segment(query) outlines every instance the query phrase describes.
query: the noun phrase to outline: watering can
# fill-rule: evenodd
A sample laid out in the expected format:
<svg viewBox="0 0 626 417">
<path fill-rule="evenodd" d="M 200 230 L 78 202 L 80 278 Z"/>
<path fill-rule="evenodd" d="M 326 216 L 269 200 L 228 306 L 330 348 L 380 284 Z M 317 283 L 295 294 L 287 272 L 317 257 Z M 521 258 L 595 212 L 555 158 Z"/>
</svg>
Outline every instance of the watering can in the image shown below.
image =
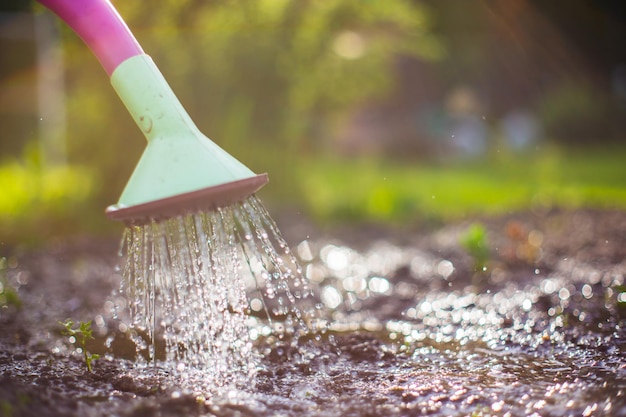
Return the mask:
<svg viewBox="0 0 626 417">
<path fill-rule="evenodd" d="M 132 224 L 139 224 L 168 218 L 191 212 L 212 210 L 242 201 L 260 189 L 268 180 L 267 174 L 256 174 L 201 133 L 181 104 L 153 61 L 143 50 L 119 14 L 108 0 L 37 0 L 68 24 L 91 49 L 109 76 L 113 87 L 148 141 L 147 146 L 119 199 L 118 203 L 107 208 L 106 213 L 109 218 Z M 148 0 L 143 3 L 147 5 L 153 3 Z"/>
</svg>

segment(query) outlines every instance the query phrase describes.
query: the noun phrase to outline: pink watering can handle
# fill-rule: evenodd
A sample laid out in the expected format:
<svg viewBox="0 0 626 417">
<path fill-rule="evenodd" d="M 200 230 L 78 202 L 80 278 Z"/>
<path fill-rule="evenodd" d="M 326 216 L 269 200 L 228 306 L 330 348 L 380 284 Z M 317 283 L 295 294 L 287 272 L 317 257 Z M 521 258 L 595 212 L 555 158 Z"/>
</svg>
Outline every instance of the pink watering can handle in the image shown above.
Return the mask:
<svg viewBox="0 0 626 417">
<path fill-rule="evenodd" d="M 48 8 L 69 25 L 83 40 L 91 49 L 109 75 L 123 62 L 129 58 L 144 53 L 138 42 L 112 4 L 107 0 L 37 0 L 43 5 Z"/>
</svg>

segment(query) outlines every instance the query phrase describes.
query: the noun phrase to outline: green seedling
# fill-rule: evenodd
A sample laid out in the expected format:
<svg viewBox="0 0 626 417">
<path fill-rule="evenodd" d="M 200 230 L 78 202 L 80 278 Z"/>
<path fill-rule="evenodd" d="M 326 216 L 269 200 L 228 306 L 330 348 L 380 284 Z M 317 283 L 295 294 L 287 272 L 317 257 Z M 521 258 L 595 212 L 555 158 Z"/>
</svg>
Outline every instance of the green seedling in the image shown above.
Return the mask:
<svg viewBox="0 0 626 417">
<path fill-rule="evenodd" d="M 7 308 L 13 306 L 17 310 L 21 310 L 22 306 L 22 301 L 16 291 L 8 285 L 6 277 L 7 259 L 1 256 L 0 261 L 0 308 Z"/>
<path fill-rule="evenodd" d="M 485 271 L 486 269 L 489 258 L 489 250 L 487 240 L 487 233 L 485 227 L 479 223 L 473 223 L 468 229 L 460 238 L 460 243 L 463 247 L 473 259 L 474 263 L 474 267 L 476 271 Z"/>
<path fill-rule="evenodd" d="M 99 359 L 99 354 L 91 354 L 88 352 L 86 347 L 87 341 L 94 338 L 92 334 L 91 324 L 92 324 L 91 320 L 86 322 L 79 322 L 79 327 L 74 330 L 74 322 L 70 319 L 68 319 L 64 322 L 58 322 L 64 327 L 63 334 L 74 338 L 74 342 L 80 347 L 83 353 L 88 372 L 92 372 L 92 361 Z"/>
</svg>

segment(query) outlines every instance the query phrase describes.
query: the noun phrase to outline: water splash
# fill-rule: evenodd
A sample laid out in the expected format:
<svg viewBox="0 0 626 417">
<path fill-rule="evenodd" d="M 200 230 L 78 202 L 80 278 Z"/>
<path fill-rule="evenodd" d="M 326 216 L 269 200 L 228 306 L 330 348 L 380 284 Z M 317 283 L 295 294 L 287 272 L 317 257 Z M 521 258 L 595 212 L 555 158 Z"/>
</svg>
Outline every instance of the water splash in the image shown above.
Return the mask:
<svg viewBox="0 0 626 417">
<path fill-rule="evenodd" d="M 140 353 L 150 361 L 161 359 L 163 366 L 180 376 L 201 375 L 202 389 L 249 386 L 258 364 L 258 356 L 252 347 L 251 334 L 277 335 L 280 339 L 288 334 L 294 341 L 316 328 L 311 289 L 298 264 L 268 213 L 256 197 L 252 196 L 244 202 L 209 212 L 199 212 L 127 228 L 124 235 L 122 252 L 126 257 L 121 293 L 126 297 L 130 334 Z M 191 384 L 198 390 L 198 381 L 194 379 Z M 159 353 L 161 344 L 165 354 Z"/>
</svg>

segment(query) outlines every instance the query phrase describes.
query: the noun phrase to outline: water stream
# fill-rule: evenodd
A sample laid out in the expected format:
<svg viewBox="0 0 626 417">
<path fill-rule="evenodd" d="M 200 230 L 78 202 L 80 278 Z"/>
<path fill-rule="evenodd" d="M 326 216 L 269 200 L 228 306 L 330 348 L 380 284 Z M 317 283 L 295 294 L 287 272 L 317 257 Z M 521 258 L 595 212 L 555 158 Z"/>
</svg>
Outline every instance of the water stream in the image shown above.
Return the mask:
<svg viewBox="0 0 626 417">
<path fill-rule="evenodd" d="M 126 258 L 121 293 L 126 297 L 128 312 L 127 325 L 141 358 L 153 363 L 160 359 L 160 365 L 175 373 L 183 386 L 198 391 L 214 392 L 225 387 L 242 387 L 251 385 L 258 365 L 258 356 L 252 345 L 252 340 L 269 335 L 287 336 L 295 342 L 315 327 L 315 309 L 310 301 L 311 291 L 295 259 L 270 216 L 256 197 L 252 196 L 242 203 L 212 211 L 195 213 L 127 228 L 123 241 L 122 252 Z"/>
</svg>

